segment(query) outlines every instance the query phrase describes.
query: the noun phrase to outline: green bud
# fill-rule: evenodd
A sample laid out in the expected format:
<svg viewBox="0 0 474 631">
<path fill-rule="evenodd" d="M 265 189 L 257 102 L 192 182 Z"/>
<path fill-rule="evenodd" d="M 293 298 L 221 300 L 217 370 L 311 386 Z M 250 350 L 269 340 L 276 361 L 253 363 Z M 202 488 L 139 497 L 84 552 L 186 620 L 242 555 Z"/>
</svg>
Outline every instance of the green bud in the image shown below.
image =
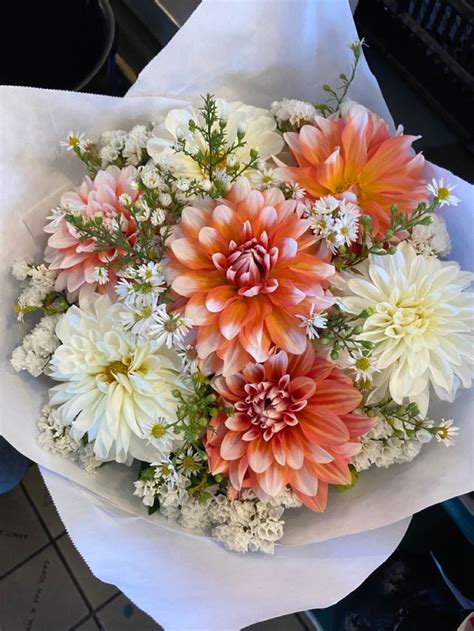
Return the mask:
<svg viewBox="0 0 474 631">
<path fill-rule="evenodd" d="M 371 227 L 372 223 L 372 219 L 371 219 L 370 215 L 363 215 L 360 220 L 362 224 L 366 227 Z"/>
<path fill-rule="evenodd" d="M 323 345 L 328 345 L 330 342 L 331 341 L 329 337 L 325 336 L 324 336 L 320 338 L 320 340 Z"/>
<path fill-rule="evenodd" d="M 259 153 L 257 149 L 253 148 L 251 148 L 249 153 L 251 160 L 255 160 L 258 159 L 259 155 Z"/>
<path fill-rule="evenodd" d="M 387 240 L 389 240 L 393 237 L 394 233 L 393 230 L 387 230 L 384 235 Z"/>
<path fill-rule="evenodd" d="M 337 360 L 339 356 L 339 351 L 335 349 L 333 349 L 330 354 L 330 358 L 333 360 Z"/>
<path fill-rule="evenodd" d="M 395 246 L 391 246 L 386 252 L 390 255 L 394 255 L 396 253 L 397 249 Z"/>
<path fill-rule="evenodd" d="M 363 331 L 363 327 L 361 325 L 357 325 L 359 326 L 354 327 L 352 331 L 353 335 L 358 336 L 356 335 L 360 335 Z"/>
<path fill-rule="evenodd" d="M 426 216 L 428 217 L 424 217 L 419 223 L 421 225 L 431 225 L 433 220 L 431 216 Z"/>
<path fill-rule="evenodd" d="M 395 204 L 393 204 L 390 209 L 392 215 L 394 215 L 396 214 L 398 210 L 398 206 Z"/>
<path fill-rule="evenodd" d="M 322 89 L 327 92 L 328 92 L 332 91 L 331 86 L 327 84 L 323 84 Z"/>
<path fill-rule="evenodd" d="M 370 341 L 364 340 L 360 340 L 359 342 L 362 347 L 369 350 L 373 348 L 374 347 L 374 343 Z"/>
<path fill-rule="evenodd" d="M 340 79 L 344 81 L 347 81 L 348 80 L 346 75 L 344 74 L 346 73 L 341 73 L 339 76 Z"/>
</svg>

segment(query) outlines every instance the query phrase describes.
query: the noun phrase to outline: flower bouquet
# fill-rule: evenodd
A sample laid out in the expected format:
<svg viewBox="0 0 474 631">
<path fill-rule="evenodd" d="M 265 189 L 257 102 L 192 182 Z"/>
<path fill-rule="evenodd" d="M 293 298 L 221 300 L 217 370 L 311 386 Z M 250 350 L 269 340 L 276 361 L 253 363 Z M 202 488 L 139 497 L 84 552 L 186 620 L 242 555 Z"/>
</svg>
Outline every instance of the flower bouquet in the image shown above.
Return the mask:
<svg viewBox="0 0 474 631">
<path fill-rule="evenodd" d="M 125 129 L 109 129 L 96 137 L 72 132 L 63 144 L 87 172 L 80 183 L 58 196 L 44 226 L 48 243 L 41 258 L 15 260 L 12 273 L 23 285 L 15 308 L 19 321 L 38 313 L 41 317 L 10 357 L 15 370 L 48 377 L 49 395 L 38 422 L 40 448 L 68 459 L 72 479 L 104 476 L 99 484 L 104 497 L 127 498 L 134 511 L 146 510 L 167 526 L 213 537 L 230 550 L 271 552 L 283 535 L 285 522 L 323 531 L 323 521 L 313 518 L 332 504 L 364 512 L 364 484 L 372 475 L 382 486 L 386 468 L 424 458 L 423 444 L 439 450 L 451 445 L 459 432 L 454 419 L 433 414 L 436 401 L 453 402 L 459 388 L 470 388 L 472 375 L 473 297 L 468 290 L 473 276 L 450 259 L 450 235 L 439 209 L 455 213 L 459 200 L 450 181 L 426 178 L 424 158 L 411 148 L 415 138 L 398 129 L 394 134 L 380 117 L 347 97 L 361 57 L 362 43 L 352 43 L 353 64 L 348 75 L 341 73 L 338 87 L 323 86 L 327 101 L 276 100 L 268 110 L 207 95 L 195 103 L 162 104 L 159 113 Z M 329 536 L 351 532 L 335 510 Z M 39 216 L 34 210 L 29 223 L 38 226 Z"/>
</svg>

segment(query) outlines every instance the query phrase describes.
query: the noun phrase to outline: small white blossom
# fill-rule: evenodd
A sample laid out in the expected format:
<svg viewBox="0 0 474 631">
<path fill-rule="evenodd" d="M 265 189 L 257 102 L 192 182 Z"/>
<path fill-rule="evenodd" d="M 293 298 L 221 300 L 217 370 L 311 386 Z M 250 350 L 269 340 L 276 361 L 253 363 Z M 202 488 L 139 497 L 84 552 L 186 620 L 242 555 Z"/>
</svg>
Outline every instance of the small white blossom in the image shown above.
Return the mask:
<svg viewBox="0 0 474 631">
<path fill-rule="evenodd" d="M 438 199 L 440 207 L 445 205 L 450 206 L 457 206 L 461 200 L 456 196 L 451 193 L 456 187 L 456 185 L 448 184 L 444 184 L 444 178 L 437 180 L 433 178 L 431 183 L 427 185 L 427 189 L 434 197 Z"/>
<path fill-rule="evenodd" d="M 182 360 L 183 364 L 183 371 L 191 375 L 196 373 L 198 369 L 198 357 L 197 353 L 196 348 L 190 345 L 188 345 L 183 348 L 177 350 L 177 353 Z"/>
<path fill-rule="evenodd" d="M 131 205 L 132 203 L 132 197 L 127 193 L 122 193 L 119 197 L 119 202 L 123 205 L 121 206 L 127 207 Z"/>
<path fill-rule="evenodd" d="M 341 203 L 341 201 L 337 199 L 332 196 L 324 196 L 312 203 L 312 207 L 314 211 L 317 215 L 321 214 L 322 215 L 335 213 L 333 212 L 338 209 Z"/>
<path fill-rule="evenodd" d="M 371 382 L 374 373 L 377 370 L 375 361 L 371 357 L 366 355 L 361 351 L 356 351 L 353 356 L 348 355 L 345 360 L 346 366 L 354 372 L 356 381 Z"/>
<path fill-rule="evenodd" d="M 303 125 L 311 122 L 317 113 L 313 105 L 310 103 L 293 99 L 282 99 L 284 100 L 272 102 L 271 111 L 278 123 L 288 122 L 293 126 L 300 127 Z"/>
<path fill-rule="evenodd" d="M 203 457 L 190 446 L 186 451 L 181 453 L 176 459 L 177 469 L 178 473 L 186 477 L 190 476 L 198 470 Z"/>
<path fill-rule="evenodd" d="M 28 277 L 30 273 L 30 269 L 33 263 L 30 259 L 18 259 L 13 262 L 12 267 L 12 274 L 16 279 L 20 281 L 24 281 Z"/>
<path fill-rule="evenodd" d="M 23 338 L 22 344 L 13 351 L 11 359 L 11 364 L 16 371 L 25 370 L 35 377 L 37 377 L 44 372 L 48 365 L 50 358 L 59 345 L 59 340 L 55 333 L 56 325 L 60 316 L 45 316 L 40 321 L 34 328 L 34 329 Z"/>
<path fill-rule="evenodd" d="M 172 198 L 170 194 L 168 193 L 161 193 L 159 196 L 159 201 L 160 205 L 166 208 L 170 206 L 172 202 Z"/>
<path fill-rule="evenodd" d="M 157 304 L 157 295 L 150 293 L 141 293 L 136 295 L 133 301 L 124 301 L 122 309 L 119 314 L 122 324 L 126 330 L 130 330 L 133 334 L 144 335 L 148 334 L 152 325 L 155 323 L 155 316 L 159 308 Z"/>
<path fill-rule="evenodd" d="M 191 320 L 176 313 L 168 313 L 165 305 L 160 305 L 154 315 L 154 322 L 150 327 L 150 335 L 159 342 L 170 348 L 174 346 L 180 346 L 183 342 L 184 338 L 190 330 L 192 326 Z"/>
<path fill-rule="evenodd" d="M 82 152 L 86 150 L 87 146 L 91 141 L 84 139 L 85 133 L 74 132 L 70 131 L 68 135 L 66 141 L 60 141 L 60 146 L 66 147 L 67 151 L 71 151 L 77 148 Z"/>
<path fill-rule="evenodd" d="M 442 443 L 447 446 L 450 446 L 454 444 L 458 433 L 459 433 L 459 428 L 453 425 L 453 420 L 445 420 L 443 419 L 437 427 L 436 430 L 436 437 L 437 441 Z"/>
<path fill-rule="evenodd" d="M 176 436 L 164 418 L 160 417 L 148 420 L 143 426 L 144 437 L 147 439 L 148 443 L 156 447 L 163 459 L 169 456 L 177 437 Z"/>
<path fill-rule="evenodd" d="M 104 285 L 108 283 L 109 281 L 109 273 L 107 268 L 105 267 L 95 267 L 94 270 L 93 277 L 96 282 L 100 285 Z"/>
<path fill-rule="evenodd" d="M 441 216 L 433 214 L 431 223 L 427 225 L 417 225 L 413 228 L 410 236 L 408 240 L 412 245 L 417 253 L 426 256 L 448 256 L 451 250 L 451 243 L 448 231 L 444 220 Z"/>
<path fill-rule="evenodd" d="M 50 406 L 46 406 L 42 411 L 38 424 L 39 433 L 38 438 L 39 445 L 45 450 L 59 455 L 75 462 L 89 473 L 94 473 L 95 469 L 104 463 L 95 457 L 91 443 L 87 443 L 84 445 L 82 441 L 78 441 L 73 438 L 70 433 L 70 426 L 64 425 L 59 419 L 54 408 Z"/>
<path fill-rule="evenodd" d="M 278 174 L 277 170 L 264 166 L 262 170 L 257 171 L 251 174 L 250 178 L 252 182 L 258 189 L 263 190 L 277 186 L 282 182 L 282 177 Z"/>
<path fill-rule="evenodd" d="M 160 208 L 157 208 L 152 211 L 150 218 L 151 225 L 155 227 L 160 226 L 165 223 L 166 217 L 166 213 L 164 209 Z"/>
<path fill-rule="evenodd" d="M 300 328 L 305 328 L 307 337 L 312 340 L 319 338 L 319 330 L 326 328 L 327 324 L 327 315 L 323 313 L 314 313 L 314 304 L 312 304 L 308 315 L 296 315 L 297 318 L 301 320 Z"/>
</svg>

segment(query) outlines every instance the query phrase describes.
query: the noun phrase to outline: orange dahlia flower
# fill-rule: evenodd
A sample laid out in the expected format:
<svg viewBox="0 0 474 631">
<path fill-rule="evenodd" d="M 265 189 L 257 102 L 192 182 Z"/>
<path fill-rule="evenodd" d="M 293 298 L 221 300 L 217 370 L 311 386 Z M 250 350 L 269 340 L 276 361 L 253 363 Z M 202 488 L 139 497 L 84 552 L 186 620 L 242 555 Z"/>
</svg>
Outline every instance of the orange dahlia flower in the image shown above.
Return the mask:
<svg viewBox="0 0 474 631">
<path fill-rule="evenodd" d="M 340 195 L 345 194 L 373 219 L 374 233 L 381 234 L 389 227 L 390 207 L 396 203 L 401 211 L 410 212 L 426 199 L 425 181 L 422 176 L 424 161 L 422 154 L 414 154 L 410 144 L 418 137 L 401 134 L 391 137 L 387 124 L 377 116 L 359 105 L 350 109 L 346 117 L 333 120 L 315 115 L 314 125 L 304 125 L 299 133 L 289 132 L 284 137 L 297 163 L 297 167 L 282 167 L 282 172 L 287 179 L 304 187 L 310 196 L 317 198 L 328 195 Z"/>
<path fill-rule="evenodd" d="M 285 200 L 280 190 L 251 191 L 248 181 L 242 177 L 227 198 L 213 208 L 186 208 L 170 243 L 170 255 L 167 267 L 168 279 L 174 292 L 187 298 L 184 313 L 197 329 L 197 352 L 201 360 L 208 358 L 207 369 L 212 372 L 222 369 L 224 376 L 240 371 L 249 361 L 265 361 L 274 345 L 294 354 L 303 354 L 307 341 L 305 331 L 296 315 L 307 315 L 313 304 L 315 312 L 328 308 L 335 300 L 325 292 L 335 269 L 319 257 L 315 238 L 309 230 L 309 221 L 302 218 L 302 205 L 293 200 Z"/>
<path fill-rule="evenodd" d="M 45 253 L 45 259 L 49 264 L 49 269 L 59 271 L 55 286 L 57 290 L 65 290 L 70 300 L 74 300 L 96 291 L 100 293 L 112 292 L 117 278 L 113 270 L 109 268 L 108 283 L 99 284 L 95 276 L 95 268 L 107 265 L 124 252 L 114 249 L 99 252 L 96 248 L 96 241 L 92 238 L 81 240 L 75 228 L 63 218 L 55 219 L 44 229 L 50 235 Z M 136 241 L 136 226 L 128 211 L 124 208 L 119 198 L 123 193 L 128 194 L 132 202 L 136 201 L 140 193 L 133 187 L 137 171 L 132 165 L 120 170 L 117 166 L 110 166 L 103 170 L 99 171 L 93 181 L 87 176 L 78 190 L 64 193 L 61 198 L 61 205 L 79 212 L 89 220 L 100 214 L 105 225 L 109 225 L 115 229 L 117 217 L 121 218 L 121 230 L 131 245 Z"/>
<path fill-rule="evenodd" d="M 372 428 L 373 420 L 353 413 L 361 400 L 361 395 L 346 375 L 332 364 L 316 355 L 313 347 L 309 346 L 301 356 L 289 355 L 283 351 L 273 354 L 262 364 L 249 364 L 239 373 L 227 378 L 220 376 L 215 379 L 215 388 L 225 403 L 233 406 L 234 412 L 232 416 L 221 413 L 212 419 L 207 435 L 206 447 L 211 473 L 227 475 L 233 489 L 251 488 L 263 501 L 276 495 L 288 484 L 306 506 L 319 512 L 324 510 L 327 500 L 328 484 L 350 484 L 349 460 L 361 449 L 357 438 Z"/>
</svg>

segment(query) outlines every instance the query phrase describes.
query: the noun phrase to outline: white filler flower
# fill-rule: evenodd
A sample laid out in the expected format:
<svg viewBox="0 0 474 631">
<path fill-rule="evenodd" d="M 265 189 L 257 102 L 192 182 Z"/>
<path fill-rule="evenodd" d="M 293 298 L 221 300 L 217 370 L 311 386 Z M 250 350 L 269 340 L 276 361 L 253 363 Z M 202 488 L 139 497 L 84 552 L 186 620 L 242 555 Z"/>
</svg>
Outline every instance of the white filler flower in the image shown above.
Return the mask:
<svg viewBox="0 0 474 631">
<path fill-rule="evenodd" d="M 374 379 L 375 390 L 370 395 L 369 402 L 377 401 L 388 392 L 398 404 L 406 398 L 418 404 L 421 414 L 425 415 L 428 407 L 430 383 L 440 399 L 452 401 L 459 386 L 470 387 L 473 374 L 473 292 L 463 292 L 471 283 L 473 274 L 461 271 L 457 262 L 443 262 L 433 257 L 428 258 L 417 254 L 410 243 L 404 242 L 398 246 L 397 251 L 393 256 L 370 256 L 367 264 L 360 269 L 361 274 L 347 281 L 351 296 L 343 298 L 345 308 L 354 315 L 367 308 L 373 312 L 366 320 L 360 338 L 374 343 L 373 356 L 381 373 Z"/>
<path fill-rule="evenodd" d="M 157 448 L 148 441 L 146 429 L 157 416 L 170 423 L 174 421 L 177 403 L 171 391 L 182 387 L 179 377 L 181 361 L 176 352 L 158 344 L 141 340 L 121 327 L 119 318 L 120 304 L 111 304 L 109 297 L 105 295 L 100 297 L 95 296 L 80 308 L 72 306 L 58 323 L 56 333 L 62 343 L 55 352 L 51 361 L 52 377 L 62 382 L 50 390 L 50 404 L 58 406 L 58 414 L 65 425 L 72 425 L 71 436 L 78 441 L 87 433 L 89 441 L 94 440 L 94 452 L 99 459 L 129 462 L 133 457 L 150 462 L 158 456 Z"/>
</svg>

